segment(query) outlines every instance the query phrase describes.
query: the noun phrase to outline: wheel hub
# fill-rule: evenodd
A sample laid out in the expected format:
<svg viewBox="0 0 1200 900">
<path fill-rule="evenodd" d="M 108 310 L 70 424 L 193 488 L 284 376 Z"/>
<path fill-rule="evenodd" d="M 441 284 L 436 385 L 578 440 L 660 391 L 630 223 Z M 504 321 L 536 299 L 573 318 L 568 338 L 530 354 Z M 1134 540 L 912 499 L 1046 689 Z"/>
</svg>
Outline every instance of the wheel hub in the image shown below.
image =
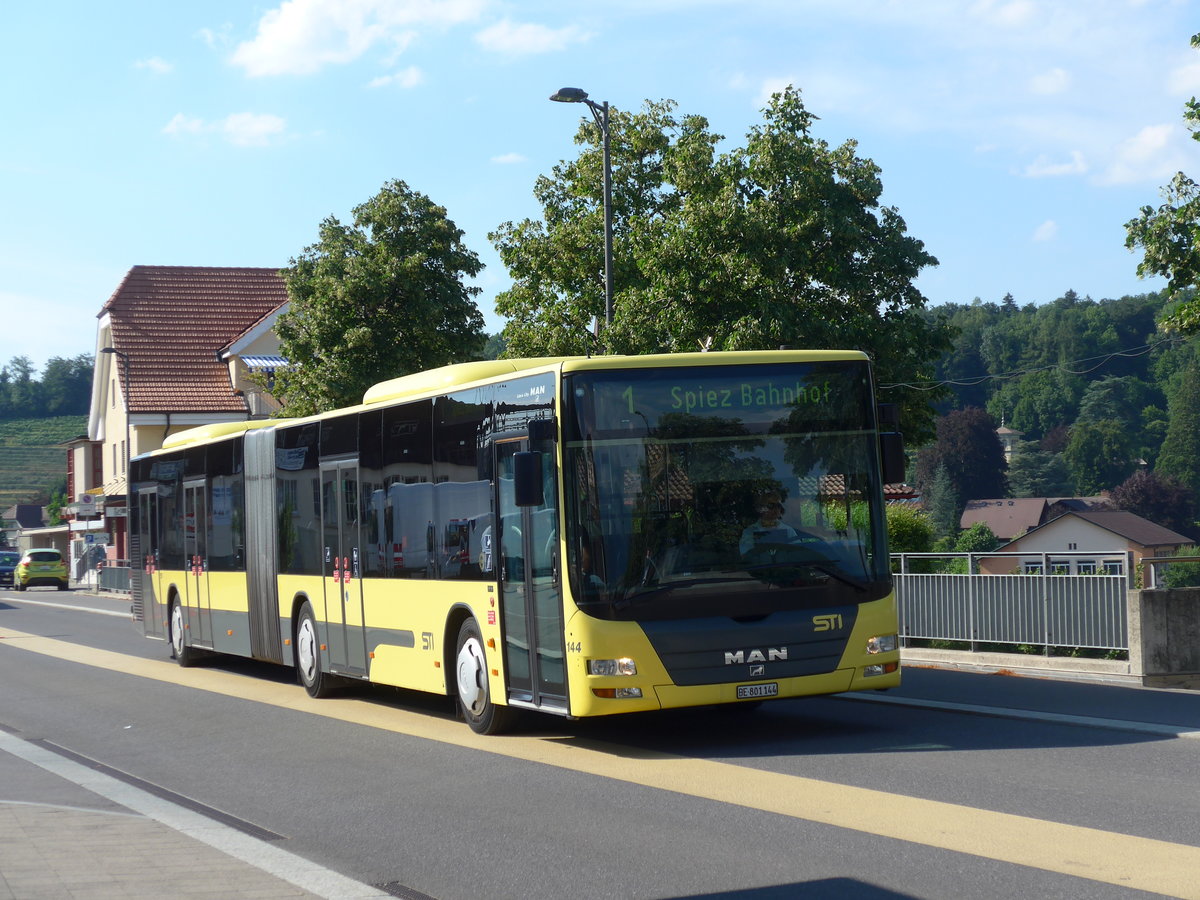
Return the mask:
<svg viewBox="0 0 1200 900">
<path fill-rule="evenodd" d="M 482 649 L 476 640 L 470 638 L 460 649 L 457 659 L 457 685 L 459 697 L 465 707 L 475 715 L 481 711 L 486 696 L 485 677 Z"/>
</svg>

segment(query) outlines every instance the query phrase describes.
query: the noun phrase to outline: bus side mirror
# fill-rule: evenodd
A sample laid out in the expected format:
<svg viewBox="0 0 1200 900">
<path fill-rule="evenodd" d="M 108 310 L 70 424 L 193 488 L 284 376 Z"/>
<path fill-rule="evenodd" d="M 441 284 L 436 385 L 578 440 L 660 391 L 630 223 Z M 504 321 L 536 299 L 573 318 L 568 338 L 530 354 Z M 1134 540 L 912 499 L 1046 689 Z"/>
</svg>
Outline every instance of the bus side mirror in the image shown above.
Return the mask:
<svg viewBox="0 0 1200 900">
<path fill-rule="evenodd" d="M 882 478 L 884 484 L 896 484 L 904 482 L 906 466 L 903 438 L 902 434 L 895 432 L 884 432 L 879 434 L 879 438 Z"/>
<path fill-rule="evenodd" d="M 518 507 L 536 507 L 544 504 L 542 462 L 542 454 L 534 451 L 523 451 L 513 454 L 515 502 Z"/>
</svg>

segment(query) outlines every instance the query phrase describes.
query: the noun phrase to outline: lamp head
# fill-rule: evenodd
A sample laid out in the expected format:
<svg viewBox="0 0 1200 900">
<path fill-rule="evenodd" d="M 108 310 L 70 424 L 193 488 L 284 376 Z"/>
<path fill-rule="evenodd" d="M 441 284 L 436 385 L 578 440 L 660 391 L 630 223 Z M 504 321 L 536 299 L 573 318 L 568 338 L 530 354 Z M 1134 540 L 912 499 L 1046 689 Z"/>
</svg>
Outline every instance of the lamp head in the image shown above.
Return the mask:
<svg viewBox="0 0 1200 900">
<path fill-rule="evenodd" d="M 548 99 L 557 102 L 577 103 L 586 101 L 589 98 L 587 92 L 579 88 L 565 87 L 560 89 Z"/>
</svg>

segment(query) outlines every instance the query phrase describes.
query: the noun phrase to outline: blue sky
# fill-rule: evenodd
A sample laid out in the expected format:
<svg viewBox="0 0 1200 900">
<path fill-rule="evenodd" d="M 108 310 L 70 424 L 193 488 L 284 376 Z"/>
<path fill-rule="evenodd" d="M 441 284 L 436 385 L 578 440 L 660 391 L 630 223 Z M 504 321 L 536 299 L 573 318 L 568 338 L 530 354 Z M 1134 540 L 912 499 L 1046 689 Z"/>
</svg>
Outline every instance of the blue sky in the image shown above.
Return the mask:
<svg viewBox="0 0 1200 900">
<path fill-rule="evenodd" d="M 704 114 L 729 147 L 741 145 L 772 91 L 794 83 L 819 119 L 815 134 L 836 146 L 848 138 L 881 167 L 885 198 L 940 263 L 917 282 L 931 303 L 997 301 L 1010 291 L 1020 304 L 1049 302 L 1070 289 L 1097 299 L 1158 289 L 1162 282 L 1136 278 L 1137 257 L 1124 248 L 1124 225 L 1179 169 L 1200 178 L 1200 148 L 1182 126 L 1182 104 L 1200 91 L 1200 55 L 1187 41 L 1200 27 L 1194 0 L 611 0 L 592 4 L 474 0 L 304 0 L 9 3 L 0 30 L 0 73 L 4 94 L 0 150 L 0 361 L 27 354 L 39 369 L 49 357 L 94 352 L 97 312 L 132 264 L 282 266 L 316 240 L 319 221 L 330 215 L 349 222 L 352 209 L 396 177 L 443 205 L 487 267 L 477 282 L 489 331 L 501 327 L 491 302 L 508 281 L 486 235 L 501 222 L 540 215 L 531 193 L 535 178 L 578 152 L 572 139 L 585 109 L 547 101 L 559 86 L 578 86 L 619 108 L 639 108 L 645 99 L 677 101 L 680 113 Z"/>
</svg>

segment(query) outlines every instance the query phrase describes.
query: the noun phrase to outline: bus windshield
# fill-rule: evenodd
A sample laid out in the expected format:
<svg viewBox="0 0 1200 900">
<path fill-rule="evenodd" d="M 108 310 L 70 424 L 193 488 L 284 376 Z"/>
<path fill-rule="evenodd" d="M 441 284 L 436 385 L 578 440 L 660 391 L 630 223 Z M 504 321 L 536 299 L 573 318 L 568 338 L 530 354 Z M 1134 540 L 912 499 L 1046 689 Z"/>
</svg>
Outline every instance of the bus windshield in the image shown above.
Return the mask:
<svg viewBox="0 0 1200 900">
<path fill-rule="evenodd" d="M 649 368 L 569 374 L 564 387 L 564 445 L 568 570 L 576 603 L 588 613 L 601 618 L 641 621 L 714 616 L 755 617 L 778 611 L 862 603 L 885 596 L 890 590 L 870 372 L 866 361 L 826 361 L 770 364 Z"/>
</svg>

